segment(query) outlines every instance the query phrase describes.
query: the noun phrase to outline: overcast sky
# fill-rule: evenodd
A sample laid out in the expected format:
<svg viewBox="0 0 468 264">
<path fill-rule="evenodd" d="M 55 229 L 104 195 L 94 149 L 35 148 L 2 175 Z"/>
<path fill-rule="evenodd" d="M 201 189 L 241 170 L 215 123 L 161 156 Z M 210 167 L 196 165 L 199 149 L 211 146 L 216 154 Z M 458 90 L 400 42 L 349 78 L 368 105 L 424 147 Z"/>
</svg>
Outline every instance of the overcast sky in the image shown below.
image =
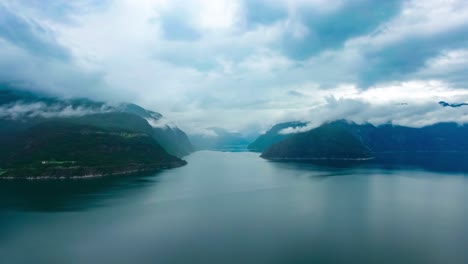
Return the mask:
<svg viewBox="0 0 468 264">
<path fill-rule="evenodd" d="M 442 107 L 437 102 L 459 103 L 468 102 L 468 0 L 384 0 L 230 0 L 124 0 L 120 1 L 102 0 L 0 0 L 0 82 L 62 96 L 83 96 L 102 100 L 134 102 L 163 114 L 189 133 L 203 133 L 205 128 L 214 126 L 242 132 L 265 129 L 278 121 L 299 120 L 311 121 L 312 125 L 328 120 L 345 118 L 360 122 L 384 123 L 388 122 L 416 126 L 442 121 L 468 122 L 468 107 Z"/>
</svg>

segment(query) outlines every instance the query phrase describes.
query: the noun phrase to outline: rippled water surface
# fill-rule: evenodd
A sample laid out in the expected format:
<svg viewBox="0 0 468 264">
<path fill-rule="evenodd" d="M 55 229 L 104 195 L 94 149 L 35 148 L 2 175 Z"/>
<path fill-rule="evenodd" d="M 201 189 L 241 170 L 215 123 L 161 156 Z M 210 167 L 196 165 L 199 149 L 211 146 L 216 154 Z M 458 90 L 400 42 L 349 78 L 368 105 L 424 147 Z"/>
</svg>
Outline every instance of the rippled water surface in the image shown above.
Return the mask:
<svg viewBox="0 0 468 264">
<path fill-rule="evenodd" d="M 38 182 L 0 181 L 0 263 L 468 263 L 468 174 L 461 169 L 450 170 L 450 166 L 410 166 L 400 167 L 395 165 L 321 166 L 304 163 L 280 163 L 263 160 L 254 153 L 231 153 L 203 151 L 187 157 L 189 165 L 151 175 L 103 178 L 91 180 Z"/>
</svg>

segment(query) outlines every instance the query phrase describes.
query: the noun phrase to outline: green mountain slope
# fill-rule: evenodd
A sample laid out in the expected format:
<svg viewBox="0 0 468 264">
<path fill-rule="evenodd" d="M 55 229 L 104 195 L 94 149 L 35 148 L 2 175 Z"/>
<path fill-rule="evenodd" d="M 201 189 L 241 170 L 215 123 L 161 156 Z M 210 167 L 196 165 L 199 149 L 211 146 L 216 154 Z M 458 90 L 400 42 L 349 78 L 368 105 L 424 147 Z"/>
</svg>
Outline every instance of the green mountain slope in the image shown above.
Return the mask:
<svg viewBox="0 0 468 264">
<path fill-rule="evenodd" d="M 63 99 L 39 95 L 32 93 L 0 87 L 0 156 L 0 177 L 14 177 L 18 176 L 39 177 L 49 176 L 60 177 L 115 174 L 177 166 L 185 164 L 185 162 L 167 153 L 172 144 L 186 144 L 191 148 L 190 141 L 181 142 L 176 136 L 166 140 L 167 135 L 173 132 L 158 134 L 153 126 L 156 120 L 149 120 L 140 114 L 103 103 L 84 99 Z M 135 106 L 156 118 L 163 118 L 160 114 Z M 171 154 L 181 154 L 181 152 L 175 151 Z"/>
<path fill-rule="evenodd" d="M 282 134 L 281 131 L 288 128 L 296 128 L 303 127 L 308 124 L 304 122 L 286 122 L 284 123 L 276 124 L 264 134 L 259 136 L 255 141 L 248 145 L 248 150 L 257 152 L 255 151 L 261 152 L 273 145 L 293 135 L 294 134 Z"/>
<path fill-rule="evenodd" d="M 187 155 L 193 152 L 193 148 L 186 134 L 176 126 L 172 124 L 159 113 L 145 109 L 137 105 L 128 103 L 117 105 L 112 105 L 83 98 L 64 99 L 23 91 L 0 85 L 0 135 L 6 133 L 14 133 L 31 127 L 40 123 L 56 119 L 75 119 L 79 118 L 78 122 L 85 124 L 95 125 L 106 128 L 115 126 L 119 128 L 138 131 L 145 130 L 155 138 L 166 151 L 173 155 L 180 157 Z M 139 116 L 139 120 L 133 116 Z"/>
<path fill-rule="evenodd" d="M 4 147 L 0 152 L 0 166 L 3 171 L 1 177 L 88 177 L 116 174 L 121 174 L 155 170 L 185 165 L 185 161 L 170 155 L 148 134 L 116 129 L 108 130 L 91 126 L 62 121 L 50 121 L 34 126 L 14 136 L 4 137 L 0 140 Z"/>
<path fill-rule="evenodd" d="M 345 120 L 340 120 L 328 123 L 310 131 L 293 135 L 289 138 L 271 146 L 263 152 L 262 157 L 273 159 L 305 159 L 313 157 L 317 157 L 316 152 L 321 152 L 325 158 L 336 156 L 353 156 L 365 158 L 367 156 L 378 157 L 392 155 L 420 155 L 423 153 L 457 153 L 468 152 L 468 126 L 463 126 L 453 123 L 440 123 L 420 128 L 414 128 L 388 124 L 379 126 L 368 124 L 359 125 Z M 365 148 L 368 153 L 361 152 L 360 148 Z"/>
<path fill-rule="evenodd" d="M 167 152 L 173 155 L 180 157 L 186 156 L 194 151 L 194 148 L 188 137 L 185 132 L 180 129 L 176 126 L 172 124 L 167 120 L 160 114 L 156 112 L 145 109 L 137 105 L 133 104 L 124 104 L 119 108 L 124 112 L 136 114 L 146 120 L 149 125 L 151 126 L 152 134 L 154 137 Z"/>
<path fill-rule="evenodd" d="M 335 124 L 331 123 L 320 126 L 320 127 L 304 133 L 296 134 L 278 143 L 273 145 L 262 153 L 261 157 L 268 159 L 280 160 L 297 159 L 325 159 L 336 160 L 359 159 L 368 159 L 372 157 L 368 148 L 349 131 Z"/>
</svg>

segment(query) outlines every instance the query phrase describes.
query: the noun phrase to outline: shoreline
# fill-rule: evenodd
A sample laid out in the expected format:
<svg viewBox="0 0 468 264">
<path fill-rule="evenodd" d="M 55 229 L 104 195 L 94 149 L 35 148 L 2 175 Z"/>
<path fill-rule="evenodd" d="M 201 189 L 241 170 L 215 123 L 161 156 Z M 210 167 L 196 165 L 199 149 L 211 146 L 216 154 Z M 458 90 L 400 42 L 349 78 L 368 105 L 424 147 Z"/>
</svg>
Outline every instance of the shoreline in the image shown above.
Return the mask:
<svg viewBox="0 0 468 264">
<path fill-rule="evenodd" d="M 374 160 L 375 158 L 376 157 L 362 158 L 272 158 L 262 157 L 263 159 L 275 161 L 306 161 L 311 160 L 326 161 L 330 160 L 331 161 L 363 161 Z"/>
<path fill-rule="evenodd" d="M 400 154 L 404 155 L 411 154 L 415 154 L 419 155 L 424 154 L 453 154 L 468 153 L 468 151 L 453 151 L 450 150 L 446 151 L 396 151 L 374 152 L 370 152 L 375 156 L 364 158 L 324 158 L 326 157 L 320 158 L 275 158 L 263 157 L 261 154 L 260 157 L 267 160 L 276 161 L 361 161 L 376 160 L 380 159 L 389 155 L 396 155 Z"/>
<path fill-rule="evenodd" d="M 82 175 L 60 176 L 51 175 L 33 176 L 0 176 L 0 181 L 5 180 L 3 181 L 24 180 L 31 181 L 54 180 L 72 180 L 93 179 L 114 176 L 119 176 L 137 174 L 148 172 L 156 172 L 168 169 L 178 168 L 189 164 L 185 161 L 178 164 L 172 164 L 158 167 L 150 168 L 143 168 L 127 170 L 105 173 L 91 173 Z"/>
</svg>

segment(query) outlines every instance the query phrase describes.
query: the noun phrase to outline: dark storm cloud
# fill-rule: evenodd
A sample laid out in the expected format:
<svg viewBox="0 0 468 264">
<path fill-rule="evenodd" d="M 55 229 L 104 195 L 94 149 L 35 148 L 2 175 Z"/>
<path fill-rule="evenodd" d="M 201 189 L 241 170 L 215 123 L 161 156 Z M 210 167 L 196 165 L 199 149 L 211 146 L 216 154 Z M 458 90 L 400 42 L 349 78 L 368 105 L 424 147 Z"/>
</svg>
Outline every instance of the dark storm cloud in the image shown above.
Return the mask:
<svg viewBox="0 0 468 264">
<path fill-rule="evenodd" d="M 325 50 L 341 48 L 348 39 L 364 34 L 370 33 L 376 29 L 382 23 L 399 14 L 403 1 L 399 0 L 373 1 L 374 0 L 358 0 L 354 1 L 347 1 L 337 11 L 322 13 L 310 8 L 304 8 L 298 11 L 298 20 L 304 24 L 308 32 L 303 38 L 296 38 L 288 34 L 282 40 L 279 44 L 284 53 L 294 59 L 305 59 L 320 52 Z"/>
<path fill-rule="evenodd" d="M 194 130 L 212 126 L 224 126 L 230 129 L 240 129 L 254 125 L 261 126 L 288 119 L 341 118 L 345 117 L 380 122 L 396 119 L 409 123 L 427 118 L 428 122 L 436 122 L 457 115 L 458 121 L 468 120 L 463 108 L 444 108 L 434 103 L 443 100 L 447 102 L 468 101 L 468 3 L 463 0 L 388 0 L 384 1 L 368 0 L 180 0 L 160 1 L 156 0 L 82 1 L 54 0 L 0 0 L 0 82 L 19 84 L 23 87 L 59 95 L 83 96 L 107 100 L 130 100 L 142 105 L 154 107 Z M 318 115 L 303 114 L 311 106 Z M 328 95 L 345 101 L 323 100 Z"/>
<path fill-rule="evenodd" d="M 0 38 L 5 40 L 35 55 L 39 56 L 50 57 L 62 60 L 66 60 L 70 59 L 70 54 L 68 50 L 56 42 L 55 37 L 52 32 L 34 21 L 28 20 L 15 14 L 7 8 L 8 7 L 0 3 Z"/>
<path fill-rule="evenodd" d="M 455 29 L 437 34 L 425 36 L 418 36 L 417 34 L 404 40 L 385 47 L 375 49 L 371 49 L 364 51 L 367 64 L 360 70 L 359 77 L 360 83 L 362 87 L 367 87 L 382 81 L 389 81 L 404 80 L 413 73 L 425 67 L 428 60 L 439 55 L 445 50 L 459 49 L 468 46 L 468 27 L 464 25 Z M 455 76 L 466 76 L 468 73 L 468 69 L 465 69 L 464 73 L 457 72 Z M 443 79 L 448 79 L 453 78 L 450 74 L 445 76 L 439 76 Z"/>
</svg>

